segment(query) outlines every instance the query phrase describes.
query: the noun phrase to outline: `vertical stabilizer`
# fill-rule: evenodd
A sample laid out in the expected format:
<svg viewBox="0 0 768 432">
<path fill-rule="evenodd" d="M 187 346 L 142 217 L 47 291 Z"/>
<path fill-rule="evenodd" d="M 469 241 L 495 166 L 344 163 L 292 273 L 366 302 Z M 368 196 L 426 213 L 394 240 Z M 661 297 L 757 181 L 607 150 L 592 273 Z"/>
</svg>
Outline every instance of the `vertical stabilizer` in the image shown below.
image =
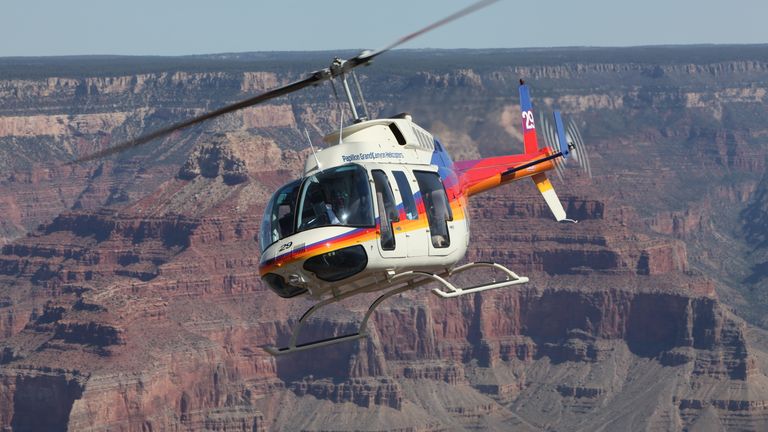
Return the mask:
<svg viewBox="0 0 768 432">
<path fill-rule="evenodd" d="M 519 88 L 520 104 L 521 110 L 523 135 L 525 154 L 532 154 L 538 152 L 538 145 L 535 127 L 535 123 L 533 109 L 531 99 L 529 93 L 528 86 L 524 84 L 524 82 L 521 78 Z"/>
</svg>

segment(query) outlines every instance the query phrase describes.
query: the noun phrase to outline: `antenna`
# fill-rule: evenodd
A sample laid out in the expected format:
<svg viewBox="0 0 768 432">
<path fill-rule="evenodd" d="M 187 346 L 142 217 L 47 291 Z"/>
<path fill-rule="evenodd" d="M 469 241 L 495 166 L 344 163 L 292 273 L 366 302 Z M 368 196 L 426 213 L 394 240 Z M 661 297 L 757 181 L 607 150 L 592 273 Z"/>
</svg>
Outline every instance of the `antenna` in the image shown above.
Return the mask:
<svg viewBox="0 0 768 432">
<path fill-rule="evenodd" d="M 339 136 L 339 140 L 338 144 L 342 144 L 342 133 L 343 127 L 344 111 L 342 108 L 340 111 L 341 114 L 340 117 Z"/>
<path fill-rule="evenodd" d="M 307 139 L 316 161 L 317 167 L 319 171 L 322 171 L 319 160 L 317 156 L 313 145 L 307 129 L 305 127 L 304 131 Z"/>
</svg>

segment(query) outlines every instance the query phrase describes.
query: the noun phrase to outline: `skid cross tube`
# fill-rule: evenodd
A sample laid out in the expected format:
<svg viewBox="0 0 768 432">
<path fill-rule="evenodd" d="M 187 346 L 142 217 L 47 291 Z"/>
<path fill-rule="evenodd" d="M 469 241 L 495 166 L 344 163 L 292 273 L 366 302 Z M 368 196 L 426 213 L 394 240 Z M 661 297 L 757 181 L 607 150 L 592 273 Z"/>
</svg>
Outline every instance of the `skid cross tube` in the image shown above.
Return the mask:
<svg viewBox="0 0 768 432">
<path fill-rule="evenodd" d="M 524 283 L 528 283 L 529 279 L 518 275 L 504 266 L 497 263 L 487 262 L 473 262 L 457 267 L 449 272 L 449 277 L 472 269 L 486 267 L 494 268 L 500 270 L 506 274 L 506 280 L 498 282 L 494 281 L 473 287 L 467 288 L 458 288 L 441 278 L 435 278 L 440 282 L 450 291 L 446 292 L 437 288 L 432 289 L 433 293 L 443 298 L 452 298 L 462 295 Z"/>
</svg>

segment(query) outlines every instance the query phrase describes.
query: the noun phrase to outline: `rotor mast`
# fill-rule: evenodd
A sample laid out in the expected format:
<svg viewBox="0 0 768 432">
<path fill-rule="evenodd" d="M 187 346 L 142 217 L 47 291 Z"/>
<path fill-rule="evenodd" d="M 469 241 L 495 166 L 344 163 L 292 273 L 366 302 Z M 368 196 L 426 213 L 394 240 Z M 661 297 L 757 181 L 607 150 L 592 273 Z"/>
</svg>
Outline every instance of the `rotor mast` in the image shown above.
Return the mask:
<svg viewBox="0 0 768 432">
<path fill-rule="evenodd" d="M 370 118 L 367 106 L 359 81 L 354 71 L 354 67 L 358 64 L 347 64 L 349 60 L 344 60 L 337 57 L 334 59 L 329 68 L 332 79 L 338 78 L 341 80 L 342 86 L 348 102 L 354 123 Z M 358 113 L 357 104 L 350 88 L 347 78 L 347 71 L 352 76 L 364 115 L 361 117 Z M 367 52 L 364 52 L 355 58 L 359 58 L 367 54 Z M 361 64 L 367 64 L 367 62 Z"/>
</svg>

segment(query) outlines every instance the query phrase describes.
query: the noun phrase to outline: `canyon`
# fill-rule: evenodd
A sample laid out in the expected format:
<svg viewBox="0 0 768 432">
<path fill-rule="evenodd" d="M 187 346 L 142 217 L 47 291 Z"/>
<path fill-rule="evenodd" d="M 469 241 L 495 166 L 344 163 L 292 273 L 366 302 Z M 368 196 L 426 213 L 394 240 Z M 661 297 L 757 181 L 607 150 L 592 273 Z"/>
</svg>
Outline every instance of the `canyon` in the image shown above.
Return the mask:
<svg viewBox="0 0 768 432">
<path fill-rule="evenodd" d="M 275 359 L 259 347 L 287 343 L 291 327 L 311 303 L 303 298 L 281 300 L 258 279 L 258 234 L 264 204 L 277 186 L 297 177 L 308 154 L 305 129 L 315 143 L 338 127 L 339 106 L 326 85 L 216 120 L 105 160 L 68 165 L 78 156 L 297 79 L 341 53 L 254 53 L 172 58 L 112 57 L 0 59 L 0 362 L 0 425 L 4 430 L 243 431 L 296 430 L 456 431 L 461 430 L 768 430 L 768 298 L 765 294 L 768 259 L 768 185 L 764 168 L 768 152 L 768 45 L 506 50 L 394 51 L 364 70 L 361 80 L 373 117 L 409 111 L 416 122 L 436 134 L 456 161 L 522 150 L 517 95 L 518 78 L 528 81 L 539 114 L 558 106 L 579 124 L 589 148 L 595 178 L 572 169 L 553 182 L 574 224 L 557 224 L 529 181 L 505 186 L 471 200 L 472 235 L 467 260 L 495 260 L 532 279 L 526 284 L 443 301 L 424 288 L 388 299 L 370 320 L 369 338 Z M 363 296 L 330 308 L 313 319 L 303 337 L 316 339 L 351 332 L 375 296 Z M 490 276 L 473 273 L 466 281 Z"/>
</svg>

